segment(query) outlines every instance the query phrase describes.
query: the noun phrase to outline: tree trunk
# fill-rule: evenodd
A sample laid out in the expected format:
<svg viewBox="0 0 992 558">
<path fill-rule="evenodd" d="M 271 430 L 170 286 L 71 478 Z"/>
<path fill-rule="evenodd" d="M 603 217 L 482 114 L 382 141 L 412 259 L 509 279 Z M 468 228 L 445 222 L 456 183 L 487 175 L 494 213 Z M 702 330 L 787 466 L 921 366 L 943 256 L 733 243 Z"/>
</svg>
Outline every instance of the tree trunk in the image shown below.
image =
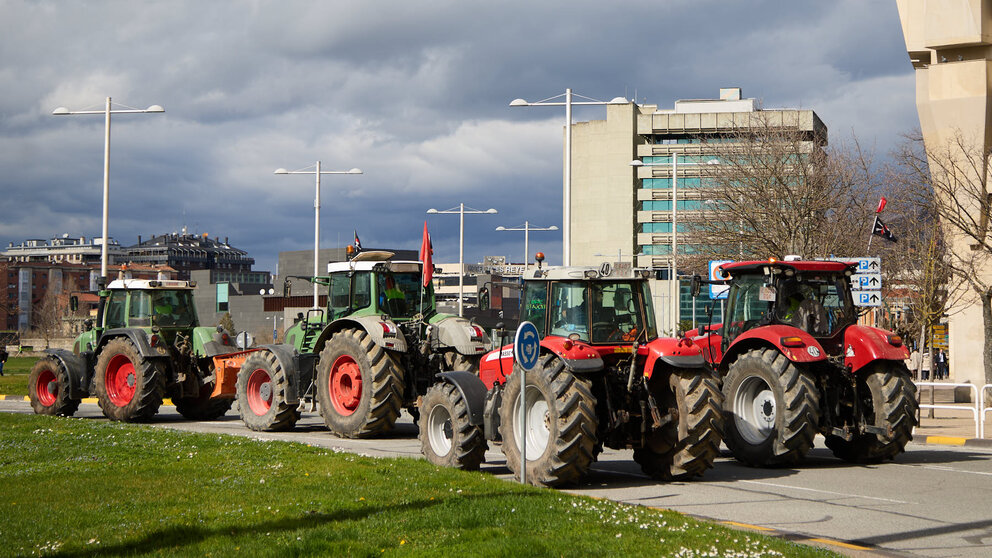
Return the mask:
<svg viewBox="0 0 992 558">
<path fill-rule="evenodd" d="M 988 289 L 980 293 L 980 297 L 982 305 L 982 309 L 984 329 L 984 340 L 983 359 L 985 384 L 992 384 L 992 289 Z"/>
</svg>

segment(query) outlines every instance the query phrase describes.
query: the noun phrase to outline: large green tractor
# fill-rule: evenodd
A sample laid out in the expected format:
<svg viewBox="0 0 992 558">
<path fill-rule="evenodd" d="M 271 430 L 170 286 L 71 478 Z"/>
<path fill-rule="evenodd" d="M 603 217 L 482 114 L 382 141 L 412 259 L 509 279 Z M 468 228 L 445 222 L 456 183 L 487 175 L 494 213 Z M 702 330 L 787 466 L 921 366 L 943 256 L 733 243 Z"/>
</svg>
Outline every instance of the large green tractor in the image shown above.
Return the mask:
<svg viewBox="0 0 992 558">
<path fill-rule="evenodd" d="M 154 417 L 165 397 L 170 397 L 183 417 L 198 420 L 210 420 L 222 416 L 232 405 L 237 372 L 247 353 L 238 351 L 229 333 L 220 328 L 200 327 L 193 299 L 195 283 L 188 281 L 132 279 L 123 275 L 101 290 L 96 325 L 88 322 L 86 331 L 75 340 L 73 350 L 52 349 L 32 367 L 29 378 L 29 396 L 34 411 L 39 414 L 70 416 L 76 411 L 82 398 L 92 395 L 96 397 L 105 416 L 115 421 L 143 421 Z"/>
<path fill-rule="evenodd" d="M 328 287 L 327 308 L 312 309 L 287 330 L 285 344 L 267 345 L 249 356 L 238 375 L 237 396 L 242 420 L 253 430 L 268 431 L 289 429 L 295 425 L 305 404 L 318 405 L 326 426 L 337 436 L 353 438 L 374 436 L 390 430 L 404 407 L 416 418 L 420 398 L 443 371 L 459 370 L 476 371 L 482 354 L 488 349 L 488 337 L 483 329 L 460 317 L 437 313 L 432 286 L 423 287 L 422 263 L 417 261 L 392 261 L 392 252 L 362 252 L 348 262 L 328 263 L 328 276 L 305 278 L 315 284 Z"/>
</svg>

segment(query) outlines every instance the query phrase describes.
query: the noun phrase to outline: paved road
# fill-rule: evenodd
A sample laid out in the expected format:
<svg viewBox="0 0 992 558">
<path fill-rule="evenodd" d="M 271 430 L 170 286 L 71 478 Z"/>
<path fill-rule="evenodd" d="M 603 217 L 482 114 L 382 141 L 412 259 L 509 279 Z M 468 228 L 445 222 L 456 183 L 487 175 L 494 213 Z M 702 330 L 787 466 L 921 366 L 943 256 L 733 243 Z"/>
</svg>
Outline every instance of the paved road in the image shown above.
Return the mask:
<svg viewBox="0 0 992 558">
<path fill-rule="evenodd" d="M 689 483 L 656 483 L 642 476 L 629 451 L 604 451 L 585 483 L 571 492 L 642 505 L 664 508 L 719 521 L 744 524 L 760 530 L 770 530 L 807 543 L 822 538 L 852 545 L 848 547 L 831 544 L 832 549 L 860 556 L 859 545 L 876 549 L 875 554 L 906 556 L 992 556 L 992 448 L 912 444 L 895 462 L 874 466 L 851 466 L 833 458 L 820 439 L 803 468 L 757 469 L 740 465 L 725 453 L 702 479 Z M 294 432 L 261 434 L 247 431 L 233 411 L 217 422 L 185 422 L 169 407 L 164 406 L 154 425 L 182 430 L 252 436 L 262 439 L 295 441 L 375 456 L 420 457 L 415 425 L 405 415 L 392 436 L 373 440 L 343 440 L 329 434 L 316 414 L 306 414 Z M 490 450 L 482 471 L 509 479 L 510 475 L 501 452 Z M 0 401 L 0 412 L 31 412 L 30 406 L 22 401 Z M 103 420 L 97 405 L 83 403 L 77 416 Z"/>
</svg>

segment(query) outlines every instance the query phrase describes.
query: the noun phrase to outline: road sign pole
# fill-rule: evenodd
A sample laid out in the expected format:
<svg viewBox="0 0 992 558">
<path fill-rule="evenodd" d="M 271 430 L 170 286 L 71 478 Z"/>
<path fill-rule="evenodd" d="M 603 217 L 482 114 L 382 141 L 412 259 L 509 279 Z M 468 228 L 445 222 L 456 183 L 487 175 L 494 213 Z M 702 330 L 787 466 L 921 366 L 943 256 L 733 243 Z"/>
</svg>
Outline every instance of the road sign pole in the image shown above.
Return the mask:
<svg viewBox="0 0 992 558">
<path fill-rule="evenodd" d="M 532 322 L 524 321 L 518 326 L 514 340 L 513 350 L 514 366 L 513 374 L 520 374 L 520 393 L 519 397 L 520 417 L 520 427 L 518 441 L 521 459 L 520 466 L 520 483 L 526 483 L 526 465 L 527 461 L 526 452 L 527 441 L 526 372 L 534 369 L 539 361 L 540 351 L 540 334 Z"/>
<path fill-rule="evenodd" d="M 520 467 L 521 471 L 520 480 L 521 484 L 526 484 L 526 465 L 527 461 L 526 454 L 527 441 L 526 402 L 526 372 L 522 367 L 518 366 L 520 377 L 521 387 L 519 403 L 520 409 L 520 419 L 522 438 L 520 445 L 520 450 L 521 460 Z"/>
</svg>

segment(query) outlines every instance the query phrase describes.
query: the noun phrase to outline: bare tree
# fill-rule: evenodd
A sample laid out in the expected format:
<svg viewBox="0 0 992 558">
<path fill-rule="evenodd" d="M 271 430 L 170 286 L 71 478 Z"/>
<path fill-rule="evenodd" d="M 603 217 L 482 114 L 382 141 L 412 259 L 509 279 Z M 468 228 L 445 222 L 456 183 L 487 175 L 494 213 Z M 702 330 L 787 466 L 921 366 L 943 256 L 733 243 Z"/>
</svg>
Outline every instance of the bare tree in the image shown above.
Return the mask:
<svg viewBox="0 0 992 558">
<path fill-rule="evenodd" d="M 780 257 L 791 254 L 807 257 L 845 256 L 863 253 L 870 232 L 872 213 L 880 180 L 874 168 L 871 153 L 865 152 L 855 139 L 852 146 L 828 150 L 823 144 L 824 140 L 791 126 L 785 126 L 756 115 L 750 125 L 737 131 L 713 150 L 721 156 L 720 164 L 703 168 L 703 187 L 699 192 L 702 207 L 701 218 L 688 224 L 686 238 L 699 252 L 683 258 L 696 269 L 701 269 L 706 260 Z"/>
<path fill-rule="evenodd" d="M 983 358 L 985 382 L 992 383 L 992 260 L 992 238 L 989 233 L 989 218 L 992 211 L 992 194 L 989 190 L 989 166 L 991 153 L 983 147 L 984 143 L 981 138 L 972 138 L 957 130 L 945 143 L 922 145 L 922 136 L 913 136 L 899 154 L 906 172 L 920 183 L 928 185 L 933 194 L 929 201 L 933 206 L 947 244 L 943 262 L 952 272 L 958 288 L 965 288 L 981 302 L 984 329 L 984 343 Z"/>
</svg>

